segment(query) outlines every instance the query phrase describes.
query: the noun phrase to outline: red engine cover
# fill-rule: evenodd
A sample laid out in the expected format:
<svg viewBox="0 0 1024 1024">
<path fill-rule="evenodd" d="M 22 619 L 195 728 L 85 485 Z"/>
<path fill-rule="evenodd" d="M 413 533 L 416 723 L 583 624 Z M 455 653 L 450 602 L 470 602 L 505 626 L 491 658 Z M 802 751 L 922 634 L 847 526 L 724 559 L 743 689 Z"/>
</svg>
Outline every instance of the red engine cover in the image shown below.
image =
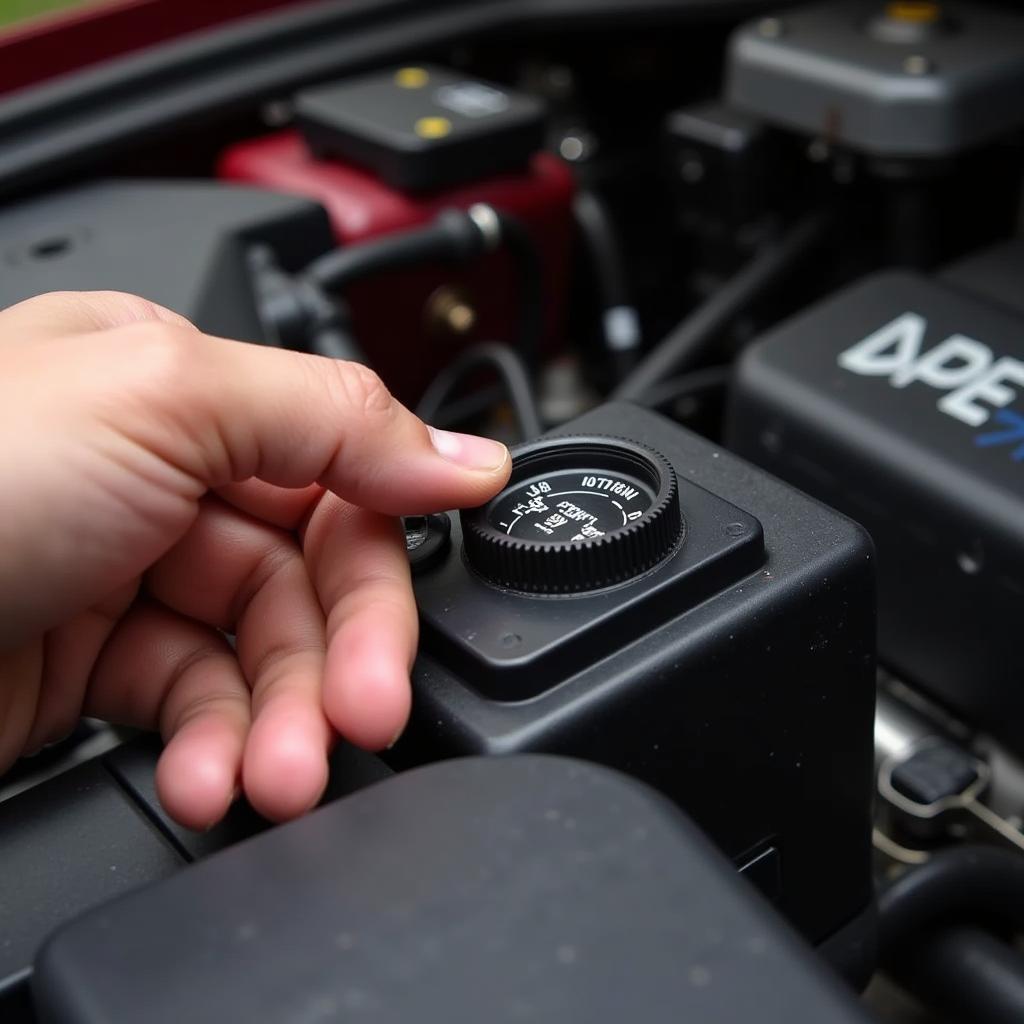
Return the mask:
<svg viewBox="0 0 1024 1024">
<path fill-rule="evenodd" d="M 573 180 L 569 168 L 557 157 L 539 152 L 524 171 L 505 174 L 463 186 L 422 195 L 400 193 L 365 171 L 343 163 L 315 159 L 297 132 L 288 131 L 237 145 L 223 154 L 219 169 L 221 177 L 308 196 L 322 203 L 328 209 L 338 241 L 347 245 L 421 225 L 446 208 L 466 208 L 480 201 L 517 216 L 532 234 L 543 264 L 546 308 L 545 347 L 560 346 L 569 261 Z M 496 251 L 471 268 L 432 266 L 380 276 L 353 285 L 347 294 L 357 340 L 394 393 L 407 402 L 414 401 L 435 373 L 468 343 L 481 340 L 514 341 L 518 327 L 518 284 L 514 266 L 505 253 Z M 429 314 L 432 298 L 442 286 L 463 292 L 478 315 L 473 331 L 459 337 L 431 327 Z"/>
</svg>

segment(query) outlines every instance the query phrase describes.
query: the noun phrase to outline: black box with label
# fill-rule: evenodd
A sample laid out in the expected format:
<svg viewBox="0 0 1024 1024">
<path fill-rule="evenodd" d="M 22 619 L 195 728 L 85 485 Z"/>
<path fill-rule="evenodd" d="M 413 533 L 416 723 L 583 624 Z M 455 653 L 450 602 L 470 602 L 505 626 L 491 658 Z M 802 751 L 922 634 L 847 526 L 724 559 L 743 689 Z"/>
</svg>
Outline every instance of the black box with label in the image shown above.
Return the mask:
<svg viewBox="0 0 1024 1024">
<path fill-rule="evenodd" d="M 616 402 L 596 409 L 547 435 L 553 445 L 584 435 L 624 440 L 660 454 L 674 470 L 686 533 L 679 547 L 649 572 L 612 588 L 568 595 L 526 594 L 486 582 L 467 561 L 464 523 L 452 517 L 450 547 L 414 580 L 422 627 L 411 727 L 390 756 L 399 767 L 465 754 L 558 753 L 607 764 L 648 782 L 679 804 L 812 941 L 819 943 L 865 918 L 871 899 L 870 854 L 874 689 L 874 558 L 868 537 L 854 523 L 671 421 L 637 406 Z"/>
<path fill-rule="evenodd" d="M 1016 632 L 1024 618 L 1024 319 L 954 288 L 910 273 L 892 271 L 872 276 L 778 327 L 748 350 L 738 369 L 726 433 L 731 447 L 861 522 L 874 537 L 879 557 L 880 657 L 893 669 L 974 724 L 1024 751 L 1024 661 Z"/>
<path fill-rule="evenodd" d="M 295 118 L 312 152 L 319 158 L 350 161 L 368 169 L 396 188 L 414 191 L 436 189 L 521 167 L 543 146 L 546 118 L 543 103 L 531 96 L 433 65 L 417 65 L 390 69 L 305 90 L 295 97 Z"/>
</svg>

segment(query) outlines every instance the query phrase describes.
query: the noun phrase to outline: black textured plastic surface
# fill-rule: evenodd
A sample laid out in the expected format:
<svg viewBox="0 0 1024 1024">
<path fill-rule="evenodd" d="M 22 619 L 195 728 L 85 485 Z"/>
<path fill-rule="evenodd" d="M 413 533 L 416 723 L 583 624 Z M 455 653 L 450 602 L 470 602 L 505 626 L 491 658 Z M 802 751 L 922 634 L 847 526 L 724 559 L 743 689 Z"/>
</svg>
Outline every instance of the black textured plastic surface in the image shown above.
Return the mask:
<svg viewBox="0 0 1024 1024">
<path fill-rule="evenodd" d="M 0 1018 L 4 1018 L 3 988 L 29 969 L 36 951 L 51 931 L 78 913 L 143 883 L 170 875 L 184 863 L 184 859 L 132 801 L 98 759 L 72 769 L 0 805 Z"/>
<path fill-rule="evenodd" d="M 777 18 L 750 22 L 733 36 L 729 58 L 727 97 L 739 108 L 768 121 L 880 157 L 903 158 L 945 158 L 1019 128 L 1024 118 L 1020 102 L 1024 81 L 1024 18 L 1017 12 L 952 0 L 941 5 L 948 18 L 949 30 L 920 31 L 916 40 L 909 29 L 905 41 L 895 41 L 879 30 L 870 5 L 856 0 L 839 0 L 781 12 Z"/>
<path fill-rule="evenodd" d="M 616 433 L 662 453 L 675 468 L 688 534 L 678 552 L 646 577 L 605 593 L 559 598 L 503 593 L 477 579 L 462 559 L 460 524 L 453 522 L 452 551 L 443 563 L 414 580 L 423 628 L 414 677 L 415 696 L 412 726 L 391 755 L 398 766 L 456 754 L 537 751 L 577 756 L 618 767 L 652 784 L 679 803 L 730 857 L 739 859 L 765 843 L 779 849 L 780 908 L 817 942 L 866 909 L 870 899 L 870 802 L 873 783 L 874 621 L 874 555 L 865 533 L 848 520 L 663 417 L 625 403 L 596 409 L 549 436 Z M 695 591 L 686 581 L 700 563 L 703 583 Z"/>
<path fill-rule="evenodd" d="M 255 812 L 244 799 L 236 800 L 222 821 L 207 831 L 199 832 L 183 827 L 172 819 L 161 806 L 156 790 L 156 769 L 162 746 L 157 736 L 144 736 L 113 751 L 103 757 L 105 766 L 147 817 L 153 822 L 186 860 L 196 860 L 238 842 L 270 827 L 270 823 Z M 391 775 L 390 769 L 375 755 L 358 749 L 345 742 L 337 742 L 329 758 L 329 780 L 320 803 L 331 802 Z"/>
<path fill-rule="evenodd" d="M 686 523 L 685 539 L 668 558 L 634 580 L 603 590 L 567 594 L 526 594 L 498 588 L 467 568 L 470 555 L 464 548 L 461 521 L 452 525 L 453 552 L 430 571 L 417 574 L 416 591 L 423 627 L 421 646 L 451 668 L 462 670 L 470 687 L 498 701 L 511 702 L 537 696 L 627 645 L 638 636 L 692 608 L 757 570 L 764 562 L 763 531 L 755 516 L 680 476 L 682 466 L 676 462 L 677 500 Z"/>
<path fill-rule="evenodd" d="M 976 726 L 987 729 L 1019 751 L 1024 750 L 1024 696 L 1019 631 L 1024 612 L 1024 469 L 1020 435 L 1024 366 L 1024 321 L 992 305 L 910 273 L 890 272 L 872 276 L 778 327 L 749 350 L 740 365 L 727 429 L 732 447 L 855 518 L 870 530 L 879 551 L 880 655 L 897 674 L 925 690 Z M 952 399 L 956 390 L 894 375 L 911 363 L 899 356 L 898 343 L 911 347 L 919 329 L 917 356 L 926 357 L 950 340 L 949 359 L 929 370 L 934 379 L 964 379 L 970 368 L 955 352 L 965 353 L 999 378 L 988 393 Z M 840 357 L 884 328 L 892 329 L 892 344 L 866 360 L 882 371 L 888 358 L 892 372 L 857 373 L 839 364 Z"/>
<path fill-rule="evenodd" d="M 395 68 L 306 90 L 294 98 L 297 121 L 313 153 L 320 158 L 338 158 L 367 167 L 388 183 L 400 189 L 421 190 L 444 187 L 524 165 L 544 144 L 544 109 L 539 99 L 429 64 Z"/>
<path fill-rule="evenodd" d="M 619 1024 L 640 1014 L 644 1022 L 791 1024 L 795 1016 L 822 1024 L 852 1024 L 866 1020 L 850 994 L 736 875 L 691 823 L 650 790 L 605 769 L 557 758 L 456 760 L 407 773 L 224 852 L 157 886 L 99 909 L 60 932 L 41 954 L 33 984 L 42 1024 L 211 1024 L 364 1019 L 386 1024 L 463 1024 L 527 1020 L 545 1024 Z"/>
<path fill-rule="evenodd" d="M 1001 305 L 1014 312 L 1024 315 L 1024 288 L 1020 285 L 1024 278 L 1024 237 L 1017 237 L 968 256 L 945 268 L 937 278 L 954 286 Z"/>
<path fill-rule="evenodd" d="M 258 317 L 246 261 L 246 247 L 257 241 L 271 246 L 285 269 L 295 271 L 334 245 L 325 211 L 309 200 L 239 186 L 200 182 L 119 181 L 113 180 L 60 192 L 0 210 L 0 307 L 52 290 L 119 290 L 141 295 L 189 318 L 209 334 L 247 341 L 268 342 Z"/>
</svg>

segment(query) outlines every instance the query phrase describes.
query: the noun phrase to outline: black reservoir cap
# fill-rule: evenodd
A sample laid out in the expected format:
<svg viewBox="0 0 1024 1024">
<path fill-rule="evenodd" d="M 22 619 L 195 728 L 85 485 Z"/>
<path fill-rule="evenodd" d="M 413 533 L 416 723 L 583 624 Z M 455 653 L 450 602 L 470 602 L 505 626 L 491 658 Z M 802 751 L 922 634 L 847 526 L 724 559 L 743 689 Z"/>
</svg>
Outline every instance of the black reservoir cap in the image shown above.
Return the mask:
<svg viewBox="0 0 1024 1024">
<path fill-rule="evenodd" d="M 543 104 L 531 96 L 431 65 L 416 65 L 391 69 L 299 92 L 295 100 L 296 119 L 312 152 L 320 158 L 350 161 L 371 170 L 388 183 L 403 190 L 418 191 L 445 187 L 523 166 L 544 143 L 545 115 Z"/>
</svg>

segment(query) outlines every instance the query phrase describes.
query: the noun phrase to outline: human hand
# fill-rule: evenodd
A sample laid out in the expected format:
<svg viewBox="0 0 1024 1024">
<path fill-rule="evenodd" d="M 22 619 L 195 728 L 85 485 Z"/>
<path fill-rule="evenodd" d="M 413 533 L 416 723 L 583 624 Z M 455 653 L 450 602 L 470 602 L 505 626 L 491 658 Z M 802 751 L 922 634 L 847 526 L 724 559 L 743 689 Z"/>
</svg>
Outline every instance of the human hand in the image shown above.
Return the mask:
<svg viewBox="0 0 1024 1024">
<path fill-rule="evenodd" d="M 82 714 L 161 732 L 167 743 L 156 772 L 159 797 L 172 817 L 191 828 L 207 828 L 222 817 L 240 786 L 258 811 L 276 821 L 296 816 L 315 804 L 327 780 L 327 754 L 336 733 L 367 750 L 388 746 L 404 727 L 410 708 L 409 672 L 417 643 L 417 621 L 403 539 L 395 516 L 482 504 L 505 484 L 511 464 L 506 449 L 496 442 L 431 430 L 390 396 L 377 377 L 361 366 L 204 336 L 176 314 L 130 295 L 96 292 L 47 294 L 0 312 L 0 772 L 21 755 L 67 735 Z M 222 633 L 236 634 L 234 651 Z"/>
</svg>

